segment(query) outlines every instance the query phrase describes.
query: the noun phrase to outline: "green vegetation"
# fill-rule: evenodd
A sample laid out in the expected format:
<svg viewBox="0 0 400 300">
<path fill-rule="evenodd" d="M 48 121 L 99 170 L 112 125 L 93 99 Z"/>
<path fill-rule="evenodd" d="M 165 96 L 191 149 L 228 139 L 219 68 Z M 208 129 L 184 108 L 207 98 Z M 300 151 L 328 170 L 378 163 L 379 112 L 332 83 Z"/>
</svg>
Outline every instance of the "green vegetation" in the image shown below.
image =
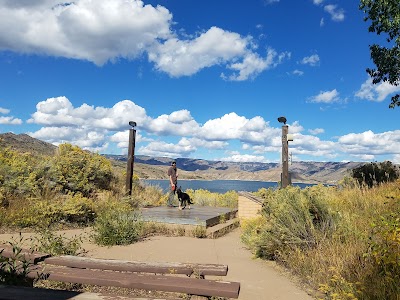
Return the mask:
<svg viewBox="0 0 400 300">
<path fill-rule="evenodd" d="M 23 240 L 21 236 L 19 241 L 10 241 L 8 244 L 12 247 L 12 251 L 14 255 L 12 258 L 7 258 L 2 255 L 3 251 L 4 250 L 0 251 L 0 284 L 13 285 L 23 285 L 30 286 L 29 280 L 25 277 L 30 271 L 32 264 L 25 259 L 21 252 L 22 252 L 21 244 Z"/>
<path fill-rule="evenodd" d="M 352 170 L 352 177 L 356 179 L 359 185 L 365 185 L 370 188 L 378 185 L 385 182 L 393 182 L 399 178 L 399 172 L 398 168 L 389 161 L 378 163 L 374 162 L 363 165 Z"/>
<path fill-rule="evenodd" d="M 400 291 L 400 187 L 398 168 L 389 162 L 367 164 L 353 170 L 352 177 L 347 177 L 336 187 L 315 186 L 304 189 L 290 186 L 284 189 L 261 189 L 256 194 L 264 199 L 262 212 L 259 217 L 242 222 L 242 240 L 257 257 L 277 261 L 302 279 L 312 288 L 319 291 L 321 299 L 399 299 Z M 27 227 L 35 230 L 36 236 L 32 242 L 31 249 L 54 254 L 82 255 L 85 251 L 81 247 L 82 236 L 70 238 L 55 234 L 52 230 L 80 226 L 92 226 L 91 238 L 100 245 L 123 245 L 133 243 L 145 237 L 156 234 L 171 235 L 188 235 L 187 229 L 180 227 L 173 228 L 155 223 L 142 221 L 138 209 L 142 207 L 164 205 L 168 196 L 158 187 L 141 185 L 138 177 L 134 176 L 132 193 L 129 197 L 124 194 L 125 175 L 123 169 L 114 167 L 102 156 L 84 151 L 75 146 L 61 145 L 56 157 L 21 154 L 7 148 L 0 148 L 0 229 L 17 230 Z M 186 190 L 196 205 L 202 205 L 237 208 L 238 194 L 233 191 L 222 194 L 201 190 Z M 6 260 L 0 256 L 0 282 L 20 281 L 13 269 L 29 270 L 29 265 L 17 265 L 17 261 Z M 191 230 L 190 235 L 201 239 L 206 236 L 206 229 L 198 225 Z M 17 243 L 12 243 L 17 254 L 20 248 Z"/>
<path fill-rule="evenodd" d="M 257 194 L 265 199 L 261 216 L 243 223 L 242 239 L 257 257 L 276 260 L 301 278 L 314 289 L 320 291 L 325 299 L 398 299 L 400 291 L 400 181 L 382 184 L 371 188 L 358 186 L 356 182 L 347 179 L 350 185 L 342 184 L 337 187 L 314 186 L 302 190 L 292 187 L 281 190 L 260 190 Z"/>
<path fill-rule="evenodd" d="M 366 15 L 364 19 L 366 21 L 371 21 L 369 28 L 369 32 L 376 32 L 378 35 L 385 34 L 386 45 L 387 47 L 374 44 L 370 46 L 371 58 L 378 69 L 367 69 L 368 74 L 372 77 L 374 85 L 383 82 L 387 82 L 395 86 L 399 85 L 400 77 L 400 6 L 398 0 L 361 0 L 360 8 Z M 394 108 L 396 106 L 400 106 L 400 95 L 396 94 L 391 100 L 390 108 Z"/>
</svg>

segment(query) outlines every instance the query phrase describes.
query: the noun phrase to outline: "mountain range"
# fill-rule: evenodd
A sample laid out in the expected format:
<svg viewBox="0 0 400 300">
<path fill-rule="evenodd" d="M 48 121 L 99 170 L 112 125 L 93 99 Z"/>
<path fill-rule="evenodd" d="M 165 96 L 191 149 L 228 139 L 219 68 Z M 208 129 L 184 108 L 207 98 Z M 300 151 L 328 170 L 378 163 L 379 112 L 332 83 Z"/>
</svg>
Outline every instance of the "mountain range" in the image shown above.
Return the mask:
<svg viewBox="0 0 400 300">
<path fill-rule="evenodd" d="M 213 161 L 209 160 L 188 158 L 177 158 L 176 160 L 180 179 L 188 179 L 210 180 L 221 179 L 248 180 L 253 180 L 277 182 L 280 181 L 281 167 L 280 163 L 241 162 Z M 363 164 L 362 162 L 327 162 L 295 161 L 289 164 L 289 171 L 293 182 L 335 184 L 345 176 L 349 174 L 350 170 L 355 168 Z M 57 147 L 49 143 L 33 138 L 26 134 L 0 133 L 0 147 L 9 147 L 14 150 L 22 152 L 29 152 L 36 155 L 55 155 Z M 139 178 L 154 179 L 167 179 L 167 170 L 170 165 L 171 158 L 163 157 L 154 157 L 139 155 L 135 155 L 134 160 L 134 172 Z M 104 154 L 117 168 L 126 169 L 127 155 L 114 155 Z"/>
</svg>

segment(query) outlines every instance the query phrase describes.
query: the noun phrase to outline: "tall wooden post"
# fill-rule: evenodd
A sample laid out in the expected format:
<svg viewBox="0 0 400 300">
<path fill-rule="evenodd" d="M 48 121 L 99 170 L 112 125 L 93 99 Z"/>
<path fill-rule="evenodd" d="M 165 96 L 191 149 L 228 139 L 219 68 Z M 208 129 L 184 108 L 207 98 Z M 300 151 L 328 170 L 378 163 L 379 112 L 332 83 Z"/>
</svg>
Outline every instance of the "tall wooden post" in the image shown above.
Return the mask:
<svg viewBox="0 0 400 300">
<path fill-rule="evenodd" d="M 288 165 L 289 160 L 288 153 L 288 136 L 287 138 L 288 132 L 288 125 L 284 124 L 282 127 L 282 166 L 281 183 L 281 187 L 284 188 L 288 186 L 289 184 L 289 174 Z"/>
<path fill-rule="evenodd" d="M 133 175 L 134 159 L 135 142 L 136 134 L 136 130 L 132 127 L 129 131 L 129 141 L 128 156 L 127 165 L 126 186 L 126 191 L 129 196 L 131 195 L 132 191 L 132 179 Z"/>
</svg>

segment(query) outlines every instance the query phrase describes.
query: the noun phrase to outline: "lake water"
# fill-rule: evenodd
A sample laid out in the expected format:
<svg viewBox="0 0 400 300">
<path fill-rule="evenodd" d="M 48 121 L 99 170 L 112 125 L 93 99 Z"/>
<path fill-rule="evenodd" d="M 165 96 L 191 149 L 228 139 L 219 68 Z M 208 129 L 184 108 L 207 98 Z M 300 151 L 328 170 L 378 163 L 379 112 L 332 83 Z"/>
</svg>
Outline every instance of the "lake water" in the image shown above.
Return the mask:
<svg viewBox="0 0 400 300">
<path fill-rule="evenodd" d="M 195 190 L 202 189 L 217 193 L 225 193 L 232 190 L 237 191 L 242 191 L 253 192 L 257 191 L 262 188 L 278 188 L 278 182 L 249 181 L 237 180 L 213 180 L 209 181 L 205 180 L 178 180 L 178 186 L 182 186 L 182 190 L 192 189 Z M 169 180 L 152 180 L 144 179 L 140 181 L 148 185 L 158 186 L 165 192 L 169 192 Z M 292 184 L 301 188 L 303 188 L 314 185 L 313 184 L 296 183 Z"/>
</svg>

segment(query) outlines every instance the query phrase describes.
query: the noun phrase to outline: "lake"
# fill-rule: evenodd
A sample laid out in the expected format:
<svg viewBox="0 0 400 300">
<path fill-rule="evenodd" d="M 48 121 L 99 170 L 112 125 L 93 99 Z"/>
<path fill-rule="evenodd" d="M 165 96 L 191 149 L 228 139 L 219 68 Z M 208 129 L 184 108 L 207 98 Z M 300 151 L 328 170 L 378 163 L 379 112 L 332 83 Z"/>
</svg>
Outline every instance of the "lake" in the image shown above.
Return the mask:
<svg viewBox="0 0 400 300">
<path fill-rule="evenodd" d="M 237 191 L 242 191 L 253 192 L 257 191 L 262 188 L 278 188 L 278 183 L 276 182 L 250 181 L 236 180 L 178 180 L 178 186 L 181 186 L 183 190 L 191 189 L 195 190 L 202 189 L 217 193 L 225 193 L 232 190 Z M 169 192 L 169 180 L 159 180 L 141 179 L 140 181 L 147 185 L 158 186 L 165 192 Z M 304 188 L 315 184 L 295 183 L 292 185 Z"/>
</svg>

